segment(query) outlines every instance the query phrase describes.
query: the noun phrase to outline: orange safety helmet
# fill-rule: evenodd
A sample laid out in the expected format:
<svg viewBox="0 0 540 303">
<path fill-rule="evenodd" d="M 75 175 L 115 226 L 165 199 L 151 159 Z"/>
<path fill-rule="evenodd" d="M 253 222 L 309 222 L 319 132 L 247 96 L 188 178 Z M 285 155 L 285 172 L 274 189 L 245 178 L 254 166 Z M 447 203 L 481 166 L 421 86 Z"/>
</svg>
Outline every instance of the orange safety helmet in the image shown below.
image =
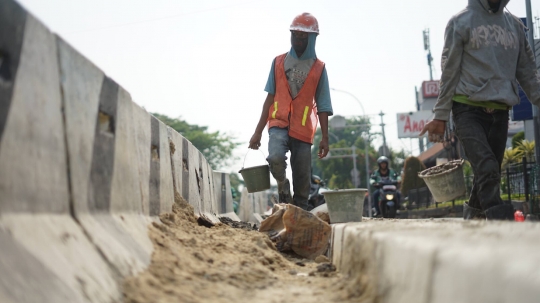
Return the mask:
<svg viewBox="0 0 540 303">
<path fill-rule="evenodd" d="M 319 27 L 317 19 L 312 15 L 309 13 L 303 13 L 303 14 L 296 16 L 292 22 L 290 26 L 290 30 L 305 32 L 311 33 L 310 32 L 319 34 Z"/>
</svg>

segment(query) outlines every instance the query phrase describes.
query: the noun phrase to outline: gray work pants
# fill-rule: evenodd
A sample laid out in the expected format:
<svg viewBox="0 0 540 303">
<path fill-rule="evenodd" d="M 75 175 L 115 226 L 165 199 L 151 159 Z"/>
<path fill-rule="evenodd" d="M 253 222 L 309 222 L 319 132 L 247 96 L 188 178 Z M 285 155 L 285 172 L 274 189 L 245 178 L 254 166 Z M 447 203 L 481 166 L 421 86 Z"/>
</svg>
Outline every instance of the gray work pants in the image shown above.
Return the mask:
<svg viewBox="0 0 540 303">
<path fill-rule="evenodd" d="M 292 172 L 293 190 L 294 191 L 293 204 L 306 210 L 308 209 L 308 200 L 310 188 L 311 170 L 311 144 L 289 137 L 288 129 L 273 127 L 269 129 L 269 155 L 267 159 L 270 167 L 270 171 L 278 184 L 278 190 L 279 194 L 290 194 L 290 187 L 289 182 L 286 176 L 287 159 L 286 154 L 289 150 L 291 153 L 291 158 L 290 160 Z"/>
</svg>

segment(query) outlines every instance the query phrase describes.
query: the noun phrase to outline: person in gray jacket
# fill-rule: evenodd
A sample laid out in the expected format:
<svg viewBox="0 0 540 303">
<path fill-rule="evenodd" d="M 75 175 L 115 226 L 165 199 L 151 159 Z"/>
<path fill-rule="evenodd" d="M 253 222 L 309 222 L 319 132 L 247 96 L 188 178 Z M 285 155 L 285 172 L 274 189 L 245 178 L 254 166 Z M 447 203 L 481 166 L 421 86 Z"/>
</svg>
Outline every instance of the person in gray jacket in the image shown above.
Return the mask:
<svg viewBox="0 0 540 303">
<path fill-rule="evenodd" d="M 428 132 L 428 139 L 433 142 L 442 142 L 446 124 L 452 111 L 456 133 L 472 166 L 474 174 L 473 186 L 468 203 L 464 203 L 464 219 L 485 218 L 489 220 L 513 220 L 513 205 L 504 204 L 500 196 L 500 171 L 507 140 L 509 113 L 510 108 L 519 103 L 518 82 L 534 105 L 540 106 L 540 75 L 537 70 L 533 53 L 526 38 L 526 29 L 520 19 L 503 10 L 510 0 L 469 0 L 467 7 L 449 20 L 445 34 L 445 42 L 441 61 L 442 69 L 439 98 L 434 108 L 435 118 L 426 125 L 420 135 Z"/>
</svg>

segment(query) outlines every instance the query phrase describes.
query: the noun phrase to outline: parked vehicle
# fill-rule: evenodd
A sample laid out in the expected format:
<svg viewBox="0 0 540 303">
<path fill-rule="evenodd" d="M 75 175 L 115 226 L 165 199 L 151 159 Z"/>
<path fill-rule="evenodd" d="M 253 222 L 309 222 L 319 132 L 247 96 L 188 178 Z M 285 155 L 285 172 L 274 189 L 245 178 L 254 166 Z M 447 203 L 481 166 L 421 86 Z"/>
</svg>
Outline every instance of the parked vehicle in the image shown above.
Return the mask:
<svg viewBox="0 0 540 303">
<path fill-rule="evenodd" d="M 385 218 L 395 218 L 398 210 L 400 207 L 399 194 L 397 188 L 398 180 L 392 180 L 388 178 L 385 178 L 376 183 L 372 185 L 380 191 L 379 196 L 379 201 L 375 201 L 379 203 L 379 207 L 381 211 L 381 215 Z"/>
<path fill-rule="evenodd" d="M 318 176 L 316 175 L 312 175 L 311 180 L 310 193 L 308 198 L 309 210 L 313 209 L 325 203 L 325 201 L 324 197 L 322 193 L 328 190 L 325 186 L 326 186 L 324 181 Z"/>
</svg>

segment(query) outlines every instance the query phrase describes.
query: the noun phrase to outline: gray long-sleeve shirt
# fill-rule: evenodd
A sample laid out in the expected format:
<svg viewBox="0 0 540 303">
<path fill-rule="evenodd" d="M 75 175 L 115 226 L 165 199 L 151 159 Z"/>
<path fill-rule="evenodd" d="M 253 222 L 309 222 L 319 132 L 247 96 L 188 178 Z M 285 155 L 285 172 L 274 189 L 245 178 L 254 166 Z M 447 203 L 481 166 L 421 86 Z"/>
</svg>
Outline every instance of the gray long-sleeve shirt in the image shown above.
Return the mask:
<svg viewBox="0 0 540 303">
<path fill-rule="evenodd" d="M 519 19 L 503 10 L 510 0 L 501 0 L 500 9 L 496 12 L 491 11 L 488 0 L 470 0 L 467 8 L 451 18 L 446 28 L 445 39 L 441 63 L 442 67 L 442 74 L 440 82 L 440 94 L 434 109 L 435 119 L 447 121 L 452 107 L 452 99 L 456 94 L 467 96 L 469 100 L 478 102 L 489 101 L 495 101 L 511 106 L 519 103 L 518 81 L 533 104 L 540 106 L 540 75 L 536 68 L 534 56 L 526 37 L 525 28 Z"/>
</svg>

